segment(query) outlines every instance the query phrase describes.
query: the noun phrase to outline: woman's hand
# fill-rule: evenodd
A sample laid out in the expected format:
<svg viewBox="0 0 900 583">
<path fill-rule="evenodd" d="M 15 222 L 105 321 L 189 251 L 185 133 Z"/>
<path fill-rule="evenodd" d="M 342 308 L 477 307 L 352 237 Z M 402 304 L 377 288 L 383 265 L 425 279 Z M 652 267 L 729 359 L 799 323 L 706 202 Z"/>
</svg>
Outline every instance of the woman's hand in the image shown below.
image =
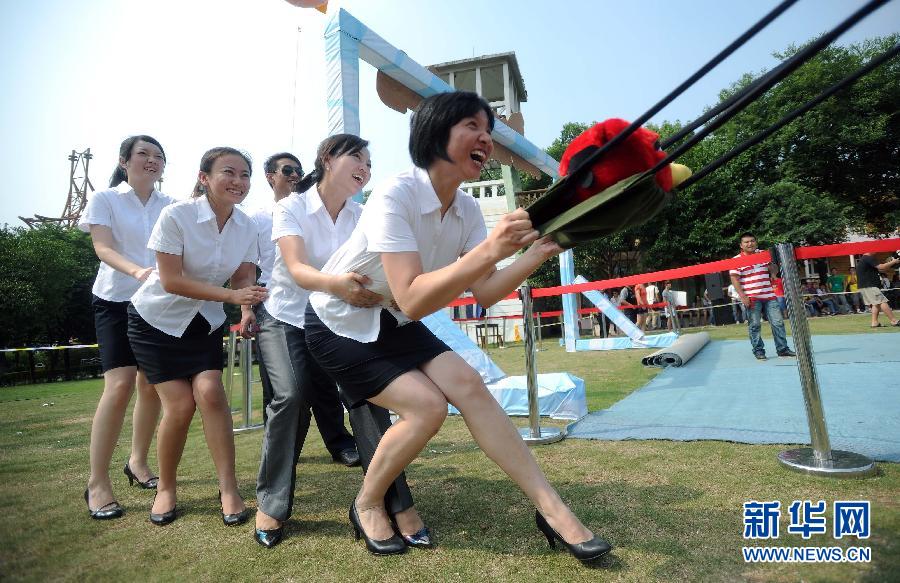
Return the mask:
<svg viewBox="0 0 900 583">
<path fill-rule="evenodd" d="M 132 276 L 139 281 L 143 282 L 147 280 L 147 279 L 153 271 L 155 267 L 146 267 L 135 270 L 132 274 Z"/>
<path fill-rule="evenodd" d="M 519 208 L 514 211 L 503 216 L 489 234 L 485 242 L 492 256 L 498 261 L 507 258 L 523 247 L 537 240 L 539 235 L 533 227 L 528 214 L 524 209 Z"/>
<path fill-rule="evenodd" d="M 356 307 L 366 308 L 375 306 L 380 304 L 383 298 L 380 294 L 375 293 L 363 287 L 372 281 L 366 276 L 351 272 L 334 277 L 335 281 L 332 287 L 333 294 L 339 297 L 346 302 Z"/>
<path fill-rule="evenodd" d="M 229 290 L 229 296 L 228 303 L 239 305 L 255 305 L 265 300 L 268 293 L 265 287 L 253 285 L 242 288 Z"/>
<path fill-rule="evenodd" d="M 548 235 L 547 237 L 543 237 L 534 242 L 524 254 L 534 257 L 542 263 L 547 260 L 558 255 L 565 250 Z"/>
<path fill-rule="evenodd" d="M 241 309 L 240 332 L 241 336 L 246 339 L 252 338 L 258 330 L 258 326 L 256 324 L 256 317 L 252 309 L 246 308 Z"/>
</svg>

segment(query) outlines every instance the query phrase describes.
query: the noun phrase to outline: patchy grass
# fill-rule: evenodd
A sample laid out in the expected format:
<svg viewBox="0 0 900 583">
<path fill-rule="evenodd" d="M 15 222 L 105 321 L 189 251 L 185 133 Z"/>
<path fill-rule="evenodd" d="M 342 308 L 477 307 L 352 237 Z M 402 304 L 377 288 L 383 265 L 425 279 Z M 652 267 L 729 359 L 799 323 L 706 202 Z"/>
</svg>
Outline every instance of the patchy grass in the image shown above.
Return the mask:
<svg viewBox="0 0 900 583">
<path fill-rule="evenodd" d="M 353 537 L 345 512 L 361 481 L 361 472 L 334 464 L 313 431 L 301 458 L 293 519 L 288 523 L 286 540 L 274 550 L 262 549 L 251 540 L 252 525 L 226 529 L 220 521 L 213 466 L 197 419 L 192 427 L 180 472 L 180 519 L 162 529 L 146 520 L 153 493 L 129 487 L 120 470 L 129 449 L 130 415 L 113 462 L 113 481 L 118 498 L 129 511 L 123 519 L 103 523 L 89 520 L 81 495 L 87 478 L 89 422 L 102 385 L 97 380 L 0 389 L 0 502 L 8 521 L 0 533 L 0 571 L 4 580 L 181 580 L 376 581 L 380 580 L 617 581 L 883 581 L 900 579 L 900 465 L 882 463 L 880 475 L 866 480 L 832 480 L 785 472 L 774 459 L 781 446 L 702 442 L 568 440 L 533 450 L 552 481 L 585 522 L 615 544 L 614 553 L 598 565 L 582 566 L 564 553 L 550 551 L 534 525 L 531 506 L 507 478 L 477 449 L 460 418 L 451 418 L 407 472 L 422 514 L 438 535 L 439 548 L 386 558 L 371 557 Z M 782 517 L 782 538 L 767 544 L 791 546 L 871 546 L 873 562 L 860 565 L 751 565 L 742 561 L 742 503 L 751 499 L 781 501 L 859 499 L 872 501 L 872 538 L 861 542 L 816 534 L 810 541 L 784 534 L 788 519 Z M 585 379 L 590 409 L 608 407 L 657 374 L 640 366 L 641 350 L 567 354 L 549 339 L 537 359 L 541 371 L 569 371 Z M 262 433 L 256 431 L 236 435 L 237 470 L 242 492 L 252 507 Z M 813 334 L 869 333 L 867 315 L 811 319 Z M 491 350 L 491 355 L 509 375 L 525 372 L 521 345 Z M 745 339 L 744 326 L 707 329 L 715 339 Z M 897 333 L 890 328 L 870 333 Z"/>
</svg>

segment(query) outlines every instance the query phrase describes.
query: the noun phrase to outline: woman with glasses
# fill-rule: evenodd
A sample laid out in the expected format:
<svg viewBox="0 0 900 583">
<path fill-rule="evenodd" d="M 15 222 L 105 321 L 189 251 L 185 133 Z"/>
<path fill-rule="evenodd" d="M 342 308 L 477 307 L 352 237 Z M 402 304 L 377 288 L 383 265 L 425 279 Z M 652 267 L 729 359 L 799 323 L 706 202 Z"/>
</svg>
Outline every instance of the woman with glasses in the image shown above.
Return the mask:
<svg viewBox="0 0 900 583">
<path fill-rule="evenodd" d="M 104 379 L 104 388 L 92 423 L 90 447 L 90 476 L 84 496 L 92 519 L 109 519 L 121 517 L 125 511 L 115 500 L 109 473 L 109 466 L 123 423 L 127 407 L 136 386 L 138 397 L 134 408 L 131 453 L 122 470 L 132 485 L 136 482 L 143 489 L 155 489 L 157 480 L 148 464 L 147 457 L 160 411 L 159 397 L 137 364 L 127 339 L 127 308 L 130 298 L 154 270 L 155 254 L 146 248 L 151 232 L 162 210 L 175 200 L 157 191 L 155 185 L 161 178 L 166 162 L 165 154 L 158 140 L 146 135 L 130 136 L 121 143 L 118 163 L 110 180 L 109 189 L 93 193 L 79 222 L 79 228 L 91 234 L 94 248 L 101 263 L 92 289 L 95 324 Z"/>
<path fill-rule="evenodd" d="M 128 310 L 128 336 L 139 365 L 159 392 L 163 411 L 157 438 L 160 476 L 149 520 L 156 525 L 167 525 L 177 518 L 176 474 L 195 409 L 200 409 L 205 437 L 216 468 L 222 521 L 227 527 L 244 523 L 250 515 L 238 491 L 235 473 L 235 453 L 231 414 L 222 383 L 222 343 L 226 318 L 222 304 L 226 302 L 242 306 L 241 328 L 249 332 L 255 319 L 250 306 L 266 299 L 266 289 L 255 285 L 257 255 L 255 222 L 236 206 L 245 199 L 250 186 L 251 163 L 248 156 L 235 148 L 219 147 L 207 151 L 202 158 L 192 199 L 168 206 L 160 216 L 147 246 L 156 252 L 158 271 L 152 274 L 134 296 Z M 221 287 L 230 279 L 230 288 Z"/>
</svg>

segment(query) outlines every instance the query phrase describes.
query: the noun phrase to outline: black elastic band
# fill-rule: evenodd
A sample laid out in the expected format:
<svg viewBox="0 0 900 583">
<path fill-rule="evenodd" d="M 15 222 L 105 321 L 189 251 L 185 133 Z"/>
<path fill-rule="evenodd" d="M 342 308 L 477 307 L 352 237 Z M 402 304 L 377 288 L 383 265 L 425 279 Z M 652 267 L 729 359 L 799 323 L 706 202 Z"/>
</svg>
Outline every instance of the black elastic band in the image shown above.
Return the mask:
<svg viewBox="0 0 900 583">
<path fill-rule="evenodd" d="M 654 115 L 667 105 L 761 30 L 798 0 L 785 0 L 777 6 L 691 76 L 633 122 L 587 158 L 575 170 L 570 172 L 569 176 L 571 180 L 578 180 L 580 176 L 590 171 L 591 167 L 608 151 L 624 141 Z"/>
<path fill-rule="evenodd" d="M 871 59 L 868 63 L 840 81 L 836 83 L 802 106 L 787 114 L 771 126 L 743 142 L 725 154 L 704 167 L 678 186 L 679 190 L 685 189 L 723 165 L 746 150 L 754 146 L 789 123 L 807 112 L 836 93 L 847 87 L 879 66 L 900 54 L 900 41 L 889 50 Z"/>
</svg>

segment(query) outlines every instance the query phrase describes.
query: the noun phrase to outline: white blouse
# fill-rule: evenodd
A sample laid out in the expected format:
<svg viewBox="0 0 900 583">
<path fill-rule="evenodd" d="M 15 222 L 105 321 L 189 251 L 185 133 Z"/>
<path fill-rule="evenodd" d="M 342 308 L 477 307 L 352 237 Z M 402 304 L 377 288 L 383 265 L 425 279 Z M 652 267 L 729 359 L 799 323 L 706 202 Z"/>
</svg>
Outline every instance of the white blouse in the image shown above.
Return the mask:
<svg viewBox="0 0 900 583">
<path fill-rule="evenodd" d="M 303 194 L 291 194 L 276 205 L 272 218 L 272 240 L 275 245 L 275 260 L 269 287 L 269 295 L 264 304 L 267 312 L 278 320 L 300 328 L 304 327 L 304 316 L 310 292 L 297 284 L 290 273 L 277 244 L 278 239 L 287 236 L 300 236 L 303 240 L 309 265 L 320 270 L 334 253 L 351 235 L 362 213 L 362 205 L 349 199 L 333 222 L 316 189 L 312 188 Z"/>
<path fill-rule="evenodd" d="M 457 190 L 454 200 L 442 219 L 440 201 L 425 170 L 414 167 L 376 186 L 361 215 L 358 226 L 347 242 L 339 248 L 321 270 L 327 273 L 338 274 L 352 271 L 369 277 L 372 281 L 367 288 L 385 297 L 383 305 L 370 308 L 354 307 L 337 297 L 321 292 L 314 292 L 309 300 L 317 315 L 336 334 L 362 342 L 376 341 L 380 330 L 380 309 L 389 309 L 401 325 L 411 321 L 404 314 L 389 307 L 392 297 L 381 260 L 381 252 L 419 252 L 424 272 L 431 272 L 449 265 L 478 245 L 488 235 L 478 202 L 461 190 Z"/>
<path fill-rule="evenodd" d="M 184 276 L 215 286 L 222 286 L 234 273 L 242 263 L 256 263 L 258 256 L 256 240 L 257 224 L 236 206 L 221 232 L 219 232 L 215 215 L 206 197 L 202 196 L 171 205 L 163 210 L 147 245 L 151 250 L 182 256 Z M 169 335 L 180 337 L 198 312 L 210 323 L 211 333 L 224 323 L 226 316 L 221 302 L 199 300 L 165 292 L 158 274 L 155 270 L 131 299 L 135 309 L 150 324 Z"/>
<path fill-rule="evenodd" d="M 176 199 L 153 190 L 145 206 L 140 200 L 132 187 L 125 181 L 114 187 L 95 192 L 91 196 L 77 226 L 84 232 L 90 232 L 91 225 L 101 225 L 110 228 L 112 232 L 114 250 L 130 261 L 142 267 L 152 267 L 156 264 L 155 253 L 147 248 L 147 242 L 163 208 L 173 203 Z M 141 285 L 140 281 L 130 275 L 118 271 L 101 261 L 92 290 L 93 294 L 107 301 L 118 302 L 128 301 Z"/>
<path fill-rule="evenodd" d="M 257 208 L 252 212 L 244 210 L 253 219 L 257 226 L 257 245 L 259 258 L 258 263 L 260 270 L 260 274 L 258 281 L 260 285 L 267 285 L 271 279 L 275 255 L 275 244 L 271 237 L 273 222 L 273 209 L 270 205 Z"/>
</svg>

